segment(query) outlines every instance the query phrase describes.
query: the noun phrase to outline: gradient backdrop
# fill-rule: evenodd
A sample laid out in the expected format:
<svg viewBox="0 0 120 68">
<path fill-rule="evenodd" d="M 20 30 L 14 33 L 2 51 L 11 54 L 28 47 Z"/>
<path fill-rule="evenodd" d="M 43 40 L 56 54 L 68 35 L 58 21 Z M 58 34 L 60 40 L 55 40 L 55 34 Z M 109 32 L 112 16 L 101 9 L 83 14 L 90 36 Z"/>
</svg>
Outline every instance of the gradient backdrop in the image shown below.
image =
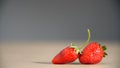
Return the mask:
<svg viewBox="0 0 120 68">
<path fill-rule="evenodd" d="M 120 11 L 119 7 L 120 1 L 116 0 L 1 0 L 0 4 L 0 37 L 2 41 L 19 40 L 83 40 L 87 38 L 87 34 L 86 29 L 89 28 L 92 30 L 92 39 L 95 40 L 119 40 L 120 38 L 120 15 Z"/>
</svg>

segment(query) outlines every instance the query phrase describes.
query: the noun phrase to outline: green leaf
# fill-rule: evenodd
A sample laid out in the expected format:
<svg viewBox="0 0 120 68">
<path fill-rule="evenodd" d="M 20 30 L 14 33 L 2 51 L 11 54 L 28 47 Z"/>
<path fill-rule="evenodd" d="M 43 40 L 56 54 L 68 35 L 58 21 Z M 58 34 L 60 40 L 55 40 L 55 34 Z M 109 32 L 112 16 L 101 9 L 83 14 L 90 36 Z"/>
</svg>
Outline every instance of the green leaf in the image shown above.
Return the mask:
<svg viewBox="0 0 120 68">
<path fill-rule="evenodd" d="M 75 43 L 74 45 L 72 42 L 70 47 L 74 48 L 74 50 L 75 50 L 77 54 L 81 51 L 80 50 L 76 45 L 75 47 Z"/>
<path fill-rule="evenodd" d="M 105 45 L 103 45 L 102 48 L 104 51 L 107 49 Z"/>
<path fill-rule="evenodd" d="M 108 55 L 105 51 L 103 57 L 107 56 Z"/>
</svg>

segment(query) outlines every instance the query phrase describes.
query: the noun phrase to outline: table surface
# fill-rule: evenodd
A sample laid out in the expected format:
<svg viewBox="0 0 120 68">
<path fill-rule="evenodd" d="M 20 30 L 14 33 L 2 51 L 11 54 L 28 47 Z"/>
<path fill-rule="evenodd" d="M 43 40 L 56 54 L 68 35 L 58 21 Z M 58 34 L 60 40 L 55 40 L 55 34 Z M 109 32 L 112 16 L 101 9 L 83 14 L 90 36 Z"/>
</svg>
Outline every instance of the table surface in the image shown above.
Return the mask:
<svg viewBox="0 0 120 68">
<path fill-rule="evenodd" d="M 50 42 L 46 41 L 42 42 L 40 41 L 38 42 L 1 42 L 0 45 L 0 68 L 81 68 L 79 67 L 84 68 L 120 68 L 119 61 L 120 63 L 120 58 L 119 60 L 120 54 L 119 55 L 120 49 L 120 43 L 118 42 L 109 41 L 105 42 L 102 42 L 103 45 L 104 43 L 107 47 L 107 50 L 106 50 L 108 54 L 108 56 L 101 61 L 101 62 L 97 64 L 89 65 L 80 64 L 78 60 L 76 60 L 76 61 L 72 63 L 59 65 L 60 64 L 55 65 L 57 64 L 53 64 L 52 65 L 51 60 L 60 50 L 64 48 L 69 44 L 71 43 L 67 42 L 55 42 L 57 41 Z M 81 44 L 81 42 L 74 42 L 77 44 Z"/>
</svg>

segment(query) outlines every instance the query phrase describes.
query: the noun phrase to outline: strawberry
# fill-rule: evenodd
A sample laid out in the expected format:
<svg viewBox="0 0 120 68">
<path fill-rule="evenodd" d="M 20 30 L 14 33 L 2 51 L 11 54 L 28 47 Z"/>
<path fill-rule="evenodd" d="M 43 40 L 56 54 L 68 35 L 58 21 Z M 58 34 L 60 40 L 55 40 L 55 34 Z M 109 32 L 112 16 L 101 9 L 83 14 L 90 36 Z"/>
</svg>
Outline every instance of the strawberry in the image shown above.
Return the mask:
<svg viewBox="0 0 120 68">
<path fill-rule="evenodd" d="M 90 41 L 90 37 L 92 36 L 90 35 L 90 30 L 88 29 L 88 40 L 84 43 L 84 45 L 81 46 L 80 49 L 82 49 L 83 47 L 85 47 L 82 52 L 80 51 L 80 54 L 79 54 L 79 62 L 83 64 L 96 64 L 96 63 L 99 63 L 102 60 L 103 57 L 105 57 L 108 54 L 106 52 L 103 51 L 106 50 L 106 46 L 102 46 L 99 43 L 96 42 L 91 42 L 91 43 L 88 42 Z M 89 44 L 88 43 L 89 43 Z M 87 46 L 86 45 L 87 45 Z M 86 46 L 86 47 L 85 46 Z"/>
<path fill-rule="evenodd" d="M 99 63 L 102 59 L 104 57 L 108 54 L 103 51 L 107 49 L 106 48 L 105 46 L 101 46 L 99 43 L 95 42 L 93 42 L 89 43 L 91 35 L 90 36 L 90 31 L 88 28 L 88 38 L 86 42 L 79 48 L 76 46 L 72 44 L 70 45 L 72 46 L 68 46 L 62 50 L 52 59 L 52 63 L 55 64 L 64 64 L 69 63 L 74 61 L 78 58 L 79 58 L 79 62 L 83 64 L 94 64 Z M 84 51 L 81 51 L 83 47 L 86 47 L 82 50 Z"/>
<path fill-rule="evenodd" d="M 82 53 L 79 57 L 79 61 L 83 64 L 94 64 L 99 63 L 106 54 L 104 51 L 106 49 L 105 46 L 100 46 L 100 44 L 96 42 L 92 42 L 90 43 L 83 49 Z"/>
<path fill-rule="evenodd" d="M 70 45 L 72 46 L 68 46 L 61 51 L 52 59 L 52 63 L 55 64 L 64 64 L 69 63 L 74 61 L 78 58 L 79 48 L 76 47 L 78 46 L 73 46 L 73 44 Z"/>
</svg>

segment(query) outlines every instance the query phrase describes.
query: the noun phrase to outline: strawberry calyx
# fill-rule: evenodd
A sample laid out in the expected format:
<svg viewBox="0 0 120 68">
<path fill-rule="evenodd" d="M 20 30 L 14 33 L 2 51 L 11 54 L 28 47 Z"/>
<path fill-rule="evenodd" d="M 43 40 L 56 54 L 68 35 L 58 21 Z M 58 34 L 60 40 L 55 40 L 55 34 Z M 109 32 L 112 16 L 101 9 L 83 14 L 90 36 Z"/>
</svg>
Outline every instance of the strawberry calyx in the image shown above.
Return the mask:
<svg viewBox="0 0 120 68">
<path fill-rule="evenodd" d="M 105 51 L 103 57 L 106 57 L 108 55 Z"/>
<path fill-rule="evenodd" d="M 80 50 L 75 44 L 71 43 L 70 47 L 74 48 L 74 49 L 78 55 L 79 52 L 80 54 Z"/>
<path fill-rule="evenodd" d="M 104 51 L 107 50 L 107 47 L 104 45 L 102 46 L 101 47 L 104 52 L 103 58 L 104 56 L 105 58 L 108 54 Z"/>
<path fill-rule="evenodd" d="M 103 51 L 107 50 L 106 46 L 104 45 L 100 47 L 102 47 L 102 50 L 105 50 Z"/>
<path fill-rule="evenodd" d="M 81 55 L 82 51 L 82 48 L 86 46 L 90 41 L 91 36 L 90 31 L 90 29 L 87 29 L 88 34 L 88 38 L 87 41 L 86 41 L 81 45 L 82 46 L 78 48 L 75 44 L 73 44 L 72 42 L 70 47 L 74 48 L 77 54 L 80 53 Z"/>
</svg>

